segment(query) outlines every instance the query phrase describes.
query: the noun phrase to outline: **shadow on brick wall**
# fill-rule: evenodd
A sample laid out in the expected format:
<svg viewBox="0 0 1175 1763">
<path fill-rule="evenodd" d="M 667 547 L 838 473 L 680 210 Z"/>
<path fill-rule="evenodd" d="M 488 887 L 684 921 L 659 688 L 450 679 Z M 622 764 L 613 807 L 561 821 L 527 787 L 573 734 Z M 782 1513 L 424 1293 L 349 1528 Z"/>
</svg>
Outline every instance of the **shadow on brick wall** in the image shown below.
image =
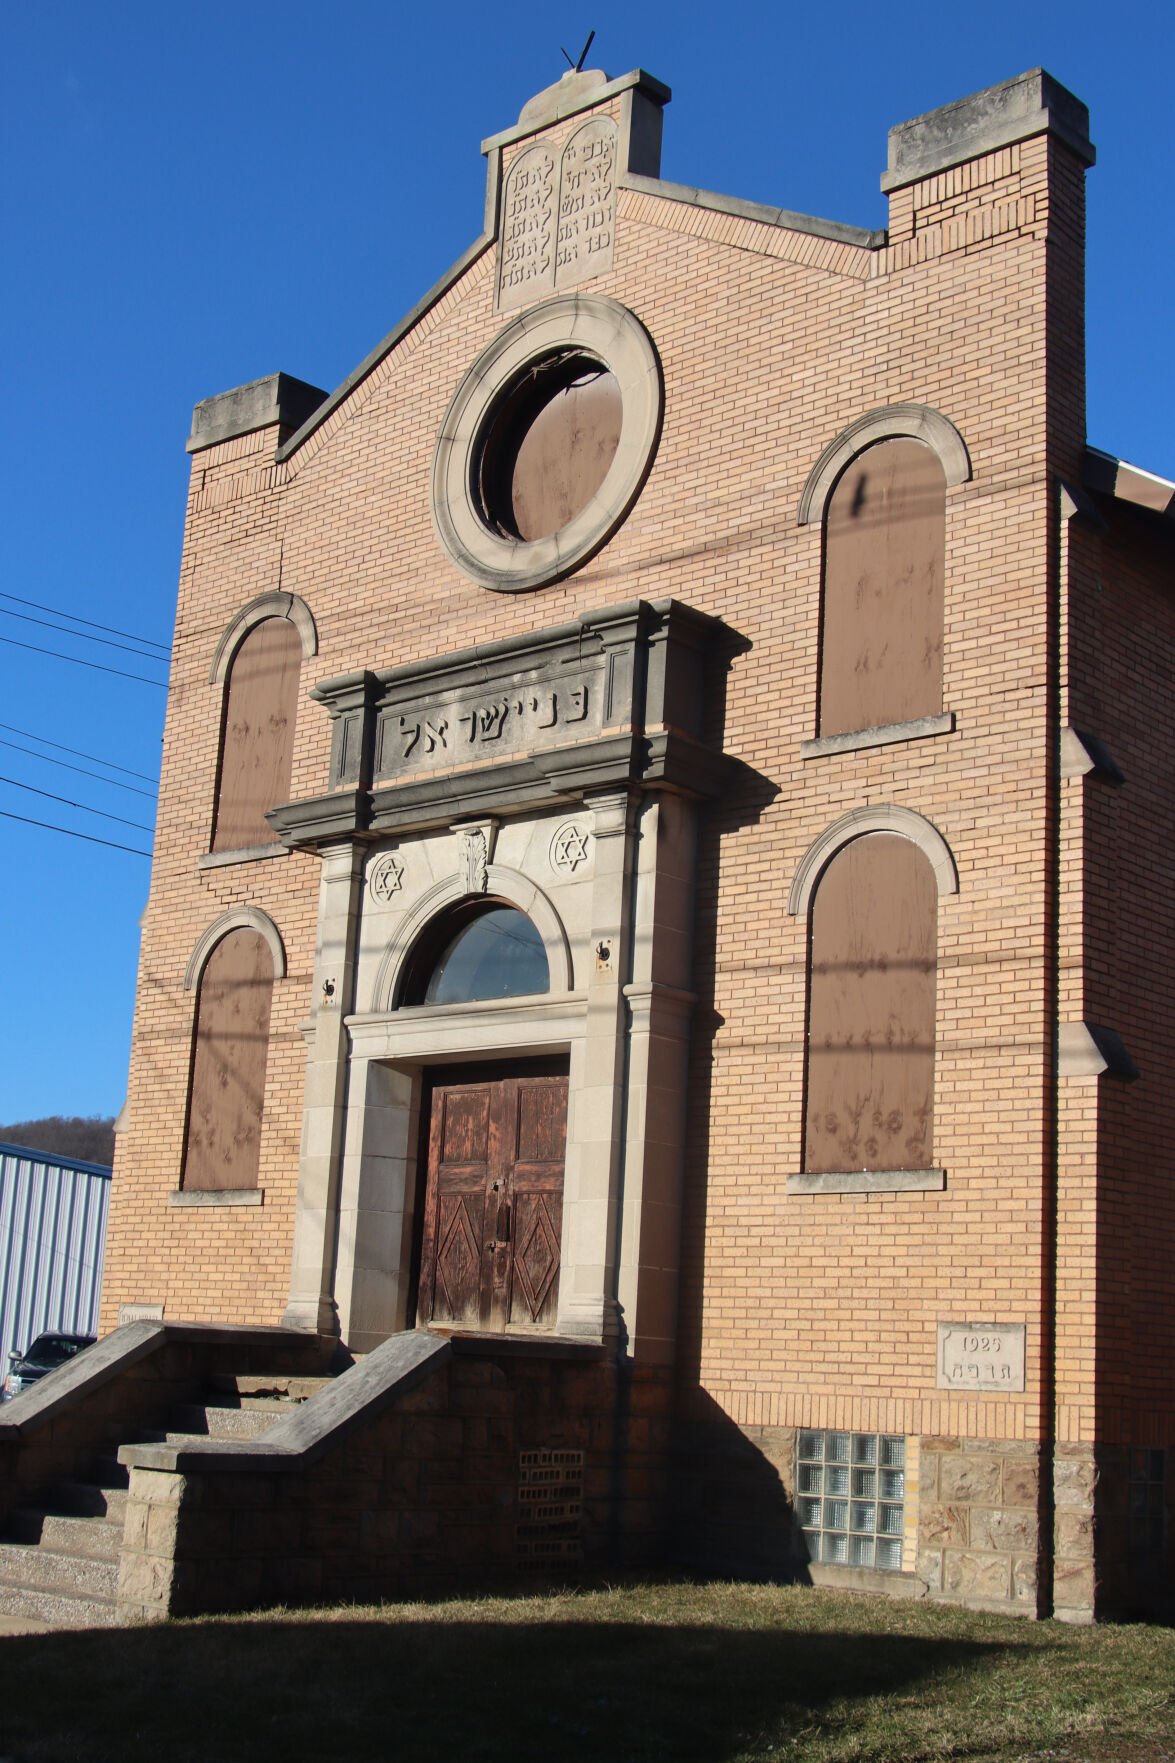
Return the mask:
<svg viewBox="0 0 1175 1763">
<path fill-rule="evenodd" d="M 734 1423 L 703 1391 L 695 1391 L 684 1406 L 674 1432 L 671 1458 L 672 1519 L 671 1560 L 693 1572 L 784 1583 L 811 1584 L 802 1534 L 779 1468 L 790 1463 L 794 1450 L 794 1431 L 789 1428 L 758 1428 L 753 1437 Z"/>
</svg>

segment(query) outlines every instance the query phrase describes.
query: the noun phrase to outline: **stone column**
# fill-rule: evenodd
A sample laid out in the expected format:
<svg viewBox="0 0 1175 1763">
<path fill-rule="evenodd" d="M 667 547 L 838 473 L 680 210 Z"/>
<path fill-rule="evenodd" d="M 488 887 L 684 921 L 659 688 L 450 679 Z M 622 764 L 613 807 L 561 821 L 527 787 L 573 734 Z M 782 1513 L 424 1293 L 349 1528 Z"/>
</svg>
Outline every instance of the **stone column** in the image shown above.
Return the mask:
<svg viewBox="0 0 1175 1763">
<path fill-rule="evenodd" d="M 572 1054 L 564 1206 L 564 1261 L 560 1286 L 558 1329 L 563 1334 L 613 1338 L 621 1328 L 615 1293 L 625 1114 L 627 1008 L 623 989 L 630 972 L 633 799 L 627 787 L 586 796 L 596 848 L 591 911 L 591 931 L 587 952 L 585 1035 Z"/>
<path fill-rule="evenodd" d="M 343 1016 L 352 1008 L 363 878 L 364 846 L 349 840 L 325 847 L 321 853 L 320 893 L 313 988 L 313 1015 L 303 1029 L 308 1045 L 298 1192 L 289 1298 L 282 1322 L 286 1326 L 333 1334 L 340 1331 L 333 1290 L 338 1181 L 344 1129 L 348 1039 Z"/>
<path fill-rule="evenodd" d="M 675 1338 L 689 1046 L 694 996 L 688 988 L 692 976 L 696 807 L 679 796 L 646 799 L 640 816 L 636 871 L 632 982 L 624 988 L 630 1016 L 627 1074 L 626 1136 L 621 1221 L 619 1294 L 634 1358 L 645 1363 L 671 1364 Z"/>
</svg>

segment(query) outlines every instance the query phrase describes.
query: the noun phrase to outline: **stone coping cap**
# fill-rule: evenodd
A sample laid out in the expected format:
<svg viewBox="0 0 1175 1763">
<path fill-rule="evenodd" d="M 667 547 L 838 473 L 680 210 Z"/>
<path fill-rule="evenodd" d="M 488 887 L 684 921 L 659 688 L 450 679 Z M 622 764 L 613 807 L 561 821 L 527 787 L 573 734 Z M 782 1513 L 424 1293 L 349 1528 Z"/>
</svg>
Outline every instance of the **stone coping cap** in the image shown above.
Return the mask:
<svg viewBox="0 0 1175 1763">
<path fill-rule="evenodd" d="M 1013 78 L 894 126 L 888 134 L 888 166 L 880 181 L 885 193 L 1045 131 L 1055 135 L 1074 151 L 1084 165 L 1093 165 L 1097 154 L 1089 138 L 1089 114 L 1086 104 L 1039 66 Z"/>
<path fill-rule="evenodd" d="M 884 230 L 870 229 L 811 216 L 771 205 L 719 193 L 629 171 L 619 180 L 622 187 L 638 193 L 734 216 L 781 229 L 795 231 L 866 249 L 878 249 L 886 243 L 887 234 Z"/>
<path fill-rule="evenodd" d="M 668 103 L 672 96 L 671 88 L 640 68 L 610 80 L 597 69 L 569 73 L 525 103 L 517 124 L 484 139 L 480 148 L 483 155 L 538 132 L 556 122 L 607 102 L 626 91 L 636 89 L 660 106 Z"/>
<path fill-rule="evenodd" d="M 451 1355 L 449 1341 L 415 1330 L 391 1336 L 296 1410 L 255 1439 L 236 1441 L 213 1440 L 181 1445 L 125 1445 L 118 1450 L 118 1461 L 126 1466 L 177 1473 L 218 1471 L 266 1473 L 297 1470 L 315 1461 L 359 1425 L 380 1413 L 392 1400 L 411 1390 Z"/>
<path fill-rule="evenodd" d="M 1170 481 L 1097 448 L 1086 447 L 1083 465 L 1083 482 L 1088 489 L 1168 517 L 1175 517 L 1175 484 Z"/>
<path fill-rule="evenodd" d="M 76 1406 L 93 1392 L 168 1344 L 225 1345 L 264 1344 L 296 1338 L 319 1339 L 310 1332 L 274 1327 L 147 1321 L 137 1321 L 121 1325 L 39 1381 L 0 1411 L 0 1443 L 13 1441 Z"/>
<path fill-rule="evenodd" d="M 281 371 L 213 396 L 196 404 L 193 411 L 191 432 L 185 450 L 192 453 L 251 432 L 277 424 L 286 429 L 298 429 L 328 398 L 327 392 Z"/>
</svg>

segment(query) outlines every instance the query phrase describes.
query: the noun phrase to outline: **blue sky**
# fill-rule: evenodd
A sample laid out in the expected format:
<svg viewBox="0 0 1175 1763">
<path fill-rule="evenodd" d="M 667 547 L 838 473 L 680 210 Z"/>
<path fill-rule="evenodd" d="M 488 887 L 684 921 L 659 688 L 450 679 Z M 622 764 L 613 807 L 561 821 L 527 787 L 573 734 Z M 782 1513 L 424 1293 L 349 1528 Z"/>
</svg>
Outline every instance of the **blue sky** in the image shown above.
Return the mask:
<svg viewBox="0 0 1175 1763">
<path fill-rule="evenodd" d="M 145 857 L 6 818 L 17 814 L 146 851 L 157 770 L 165 691 L 15 646 L 49 647 L 158 682 L 166 675 L 153 647 L 170 642 L 188 465 L 183 446 L 195 400 L 278 369 L 333 388 L 466 246 L 480 228 L 484 182 L 479 140 L 514 121 L 525 98 L 557 77 L 594 27 L 590 63 L 617 74 L 642 65 L 671 86 L 662 173 L 676 180 L 872 227 L 886 220 L 879 186 L 889 125 L 1041 63 L 1089 104 L 1100 162 L 1089 178 L 1089 435 L 1092 442 L 1175 478 L 1175 365 L 1164 291 L 1172 282 L 1170 83 L 1175 14 L 1157 5 L 999 4 L 983 13 L 937 4 L 790 7 L 629 3 L 402 6 L 359 0 L 178 4 L 42 0 L 4 9 L 0 107 L 4 423 L 0 435 L 0 665 L 0 813 L 7 995 L 0 1023 L 0 1123 L 47 1113 L 115 1112 L 123 1100 L 141 913 L 150 881 Z M 137 654 L 92 645 L 24 621 L 48 617 L 32 601 L 148 641 Z M 121 818 L 107 820 L 34 792 L 42 790 Z M 108 784 L 46 761 L 102 769 Z"/>
</svg>

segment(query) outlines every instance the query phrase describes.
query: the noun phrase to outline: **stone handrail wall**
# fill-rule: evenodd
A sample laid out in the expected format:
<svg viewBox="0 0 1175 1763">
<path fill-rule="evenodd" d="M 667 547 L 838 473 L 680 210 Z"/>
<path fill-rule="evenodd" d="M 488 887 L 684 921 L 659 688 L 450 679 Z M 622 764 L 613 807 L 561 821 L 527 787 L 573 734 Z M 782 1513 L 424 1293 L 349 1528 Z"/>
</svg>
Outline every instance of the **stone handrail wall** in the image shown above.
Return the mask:
<svg viewBox="0 0 1175 1763">
<path fill-rule="evenodd" d="M 103 1451 L 112 1452 L 136 1426 L 159 1424 L 171 1406 L 197 1395 L 205 1379 L 216 1372 L 318 1371 L 324 1368 L 336 1344 L 323 1337 L 285 1329 L 138 1321 L 121 1326 L 0 1409 L 0 1524 L 13 1508 L 49 1482 L 83 1477 Z"/>
<path fill-rule="evenodd" d="M 622 1376 L 599 1347 L 549 1339 L 476 1341 L 413 1332 L 392 1336 L 300 1409 L 252 1440 L 125 1447 L 118 1455 L 132 1473 L 117 1598 L 123 1620 L 137 1621 L 282 1603 L 373 1602 L 508 1583 L 522 1566 L 563 1572 L 609 1560 L 651 1560 L 668 1433 L 668 1383 L 656 1370 L 630 1369 Z M 564 1501 L 546 1485 L 569 1474 Z M 536 1500 L 548 1502 L 543 1523 L 532 1525 Z"/>
</svg>

